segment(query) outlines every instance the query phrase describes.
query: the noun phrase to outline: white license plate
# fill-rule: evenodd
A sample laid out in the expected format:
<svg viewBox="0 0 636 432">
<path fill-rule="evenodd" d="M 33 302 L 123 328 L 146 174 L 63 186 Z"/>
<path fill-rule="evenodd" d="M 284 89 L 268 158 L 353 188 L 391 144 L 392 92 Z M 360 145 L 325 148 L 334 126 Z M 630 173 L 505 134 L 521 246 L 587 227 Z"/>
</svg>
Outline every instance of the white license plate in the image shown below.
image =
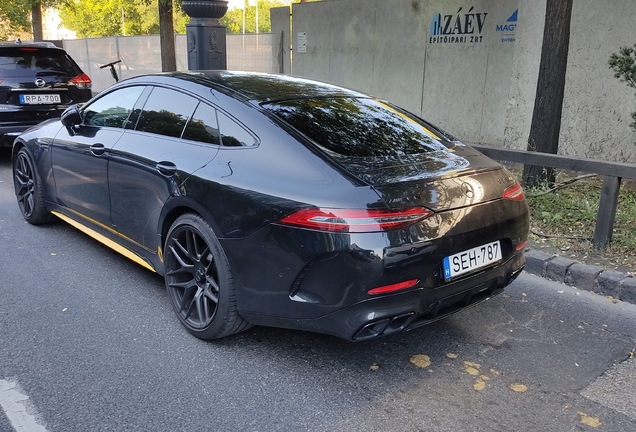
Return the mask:
<svg viewBox="0 0 636 432">
<path fill-rule="evenodd" d="M 500 242 L 496 241 L 491 243 L 476 247 L 444 258 L 443 263 L 444 279 L 448 280 L 466 273 L 474 271 L 487 266 L 500 260 L 502 256 L 501 251 Z"/>
<path fill-rule="evenodd" d="M 57 104 L 61 103 L 61 99 L 59 94 L 39 94 L 31 95 L 19 94 L 21 104 Z"/>
</svg>

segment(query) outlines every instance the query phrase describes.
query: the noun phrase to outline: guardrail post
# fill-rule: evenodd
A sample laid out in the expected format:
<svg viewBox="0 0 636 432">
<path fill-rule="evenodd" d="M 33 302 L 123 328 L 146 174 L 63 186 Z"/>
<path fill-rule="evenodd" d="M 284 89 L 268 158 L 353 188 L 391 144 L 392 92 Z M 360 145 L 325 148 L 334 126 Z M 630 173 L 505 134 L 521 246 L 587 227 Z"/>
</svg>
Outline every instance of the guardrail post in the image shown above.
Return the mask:
<svg viewBox="0 0 636 432">
<path fill-rule="evenodd" d="M 604 176 L 594 236 L 594 247 L 597 249 L 603 249 L 608 246 L 612 238 L 621 181 L 621 177 Z"/>
</svg>

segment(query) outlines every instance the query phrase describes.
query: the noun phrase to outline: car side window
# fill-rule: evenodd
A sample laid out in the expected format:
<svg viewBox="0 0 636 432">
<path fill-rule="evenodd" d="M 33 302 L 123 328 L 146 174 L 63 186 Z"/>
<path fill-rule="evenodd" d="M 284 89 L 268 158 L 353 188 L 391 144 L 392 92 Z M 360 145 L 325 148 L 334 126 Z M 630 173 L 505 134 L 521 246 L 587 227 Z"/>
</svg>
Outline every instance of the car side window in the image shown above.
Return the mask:
<svg viewBox="0 0 636 432">
<path fill-rule="evenodd" d="M 160 87 L 155 87 L 150 95 L 141 112 L 136 128 L 139 131 L 154 133 L 172 137 L 180 137 L 188 120 L 192 115 L 198 103 L 198 100 L 188 95 L 172 90 Z"/>
<path fill-rule="evenodd" d="M 218 120 L 221 137 L 221 144 L 227 147 L 252 146 L 256 145 L 256 140 L 248 131 L 232 119 L 220 112 L 218 112 Z"/>
<path fill-rule="evenodd" d="M 108 127 L 123 128 L 137 100 L 143 91 L 145 86 L 135 86 L 133 87 L 128 87 L 116 90 L 96 100 L 82 109 L 83 113 L 83 124 L 89 126 Z"/>
<path fill-rule="evenodd" d="M 216 109 L 211 106 L 204 103 L 200 103 L 190 121 L 187 125 L 183 135 L 184 140 L 185 139 L 218 145 L 220 144 L 219 133 L 216 115 Z"/>
</svg>

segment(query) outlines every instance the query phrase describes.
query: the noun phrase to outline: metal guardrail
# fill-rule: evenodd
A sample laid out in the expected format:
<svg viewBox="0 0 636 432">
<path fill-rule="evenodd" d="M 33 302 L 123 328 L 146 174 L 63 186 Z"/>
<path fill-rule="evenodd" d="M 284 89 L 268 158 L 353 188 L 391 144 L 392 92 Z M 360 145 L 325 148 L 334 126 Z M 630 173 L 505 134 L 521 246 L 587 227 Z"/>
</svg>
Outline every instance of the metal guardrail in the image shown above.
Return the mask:
<svg viewBox="0 0 636 432">
<path fill-rule="evenodd" d="M 536 152 L 498 148 L 480 144 L 469 144 L 474 148 L 493 159 L 530 165 L 543 166 L 581 172 L 599 174 L 604 176 L 593 242 L 595 248 L 603 249 L 611 242 L 617 207 L 620 187 L 622 178 L 636 179 L 636 165 L 616 162 L 611 162 L 573 157 Z"/>
</svg>

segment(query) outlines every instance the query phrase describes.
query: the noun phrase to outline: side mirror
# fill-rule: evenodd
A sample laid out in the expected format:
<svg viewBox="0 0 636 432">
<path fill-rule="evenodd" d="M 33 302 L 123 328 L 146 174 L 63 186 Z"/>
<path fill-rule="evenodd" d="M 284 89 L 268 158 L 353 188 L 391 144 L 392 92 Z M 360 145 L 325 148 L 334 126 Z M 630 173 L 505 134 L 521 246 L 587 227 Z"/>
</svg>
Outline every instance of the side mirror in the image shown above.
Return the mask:
<svg viewBox="0 0 636 432">
<path fill-rule="evenodd" d="M 62 114 L 60 119 L 62 124 L 68 128 L 72 128 L 74 126 L 82 124 L 82 118 L 80 109 L 79 105 L 75 104 L 67 108 Z"/>
</svg>

